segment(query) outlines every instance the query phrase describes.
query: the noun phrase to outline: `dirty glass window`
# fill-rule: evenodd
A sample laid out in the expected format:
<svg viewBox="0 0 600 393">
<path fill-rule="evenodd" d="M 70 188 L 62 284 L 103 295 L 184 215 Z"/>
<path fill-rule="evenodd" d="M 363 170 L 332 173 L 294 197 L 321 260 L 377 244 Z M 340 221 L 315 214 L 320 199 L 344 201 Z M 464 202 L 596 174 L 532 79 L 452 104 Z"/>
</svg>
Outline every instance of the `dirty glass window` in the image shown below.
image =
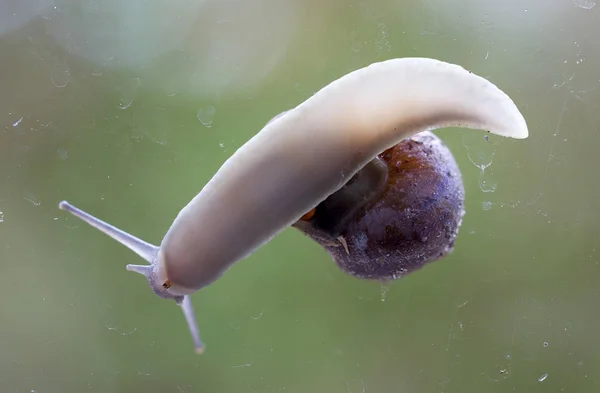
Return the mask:
<svg viewBox="0 0 600 393">
<path fill-rule="evenodd" d="M 422 1 L 179 0 L 175 1 L 5 0 L 0 3 L 0 264 L 0 390 L 7 393 L 208 392 L 594 392 L 598 382 L 599 221 L 600 109 L 600 8 L 594 0 Z M 458 64 L 496 84 L 514 100 L 528 122 L 530 137 L 520 141 L 458 127 L 434 131 L 454 155 L 465 185 L 465 213 L 453 253 L 397 280 L 382 282 L 358 279 L 340 270 L 325 249 L 292 227 L 223 274 L 222 278 L 192 296 L 206 352 L 196 355 L 181 312 L 172 301 L 155 297 L 144 279 L 125 270 L 125 265 L 143 263 L 137 255 L 57 208 L 63 199 L 151 243 L 158 245 L 175 217 L 230 156 L 277 114 L 293 108 L 336 78 L 372 63 L 398 57 L 429 57 Z"/>
</svg>

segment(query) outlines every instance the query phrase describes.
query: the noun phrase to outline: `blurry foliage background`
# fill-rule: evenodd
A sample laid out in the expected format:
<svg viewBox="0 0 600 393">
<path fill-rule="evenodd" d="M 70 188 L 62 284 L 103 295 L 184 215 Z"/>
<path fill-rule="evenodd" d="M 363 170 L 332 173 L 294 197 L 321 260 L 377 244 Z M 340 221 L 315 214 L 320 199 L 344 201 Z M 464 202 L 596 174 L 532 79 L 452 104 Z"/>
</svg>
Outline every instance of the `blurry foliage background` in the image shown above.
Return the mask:
<svg viewBox="0 0 600 393">
<path fill-rule="evenodd" d="M 0 259 L 3 284 L 0 288 L 0 389 L 3 393 L 140 392 L 596 392 L 600 381 L 598 226 L 600 114 L 600 8 L 593 0 L 425 1 L 207 0 L 144 1 L 4 0 L 0 5 Z M 200 190 L 222 163 L 273 116 L 300 103 L 326 84 L 348 72 L 382 59 L 422 55 L 460 64 L 495 83 L 513 98 L 529 122 L 530 138 L 520 142 L 455 128 L 436 132 L 449 144 L 462 170 L 467 192 L 467 214 L 453 255 L 389 285 L 360 281 L 341 272 L 321 248 L 290 228 L 193 298 L 207 352 L 196 356 L 183 318 L 174 303 L 154 297 L 143 278 L 125 271 L 125 264 L 141 262 L 133 253 L 56 208 L 62 198 L 150 242 L 158 243 L 179 210 Z"/>
</svg>

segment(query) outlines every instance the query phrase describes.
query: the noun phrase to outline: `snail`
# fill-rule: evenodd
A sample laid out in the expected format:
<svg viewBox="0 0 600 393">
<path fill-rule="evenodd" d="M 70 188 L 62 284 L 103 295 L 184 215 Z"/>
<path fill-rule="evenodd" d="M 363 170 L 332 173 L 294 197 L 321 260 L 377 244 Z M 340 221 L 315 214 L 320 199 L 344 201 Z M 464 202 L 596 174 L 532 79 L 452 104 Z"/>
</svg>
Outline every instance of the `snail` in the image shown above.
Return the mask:
<svg viewBox="0 0 600 393">
<path fill-rule="evenodd" d="M 396 278 L 444 255 L 451 249 L 462 219 L 464 191 L 457 166 L 450 152 L 430 131 L 446 127 L 461 127 L 482 130 L 501 136 L 522 139 L 529 137 L 526 121 L 510 97 L 492 83 L 457 65 L 429 58 L 396 58 L 372 64 L 349 73 L 330 83 L 296 107 L 273 118 L 226 161 L 195 197 L 178 213 L 159 246 L 145 242 L 63 201 L 58 207 L 71 213 L 130 249 L 147 261 L 149 265 L 127 265 L 126 270 L 144 275 L 154 293 L 162 298 L 173 300 L 183 309 L 197 353 L 202 353 L 205 348 L 196 323 L 190 295 L 214 282 L 236 263 L 244 259 L 288 227 L 295 227 L 326 248 L 338 264 L 348 272 L 364 278 Z M 367 251 L 371 241 L 364 235 L 373 229 L 371 223 L 378 215 L 389 221 L 387 231 L 374 235 L 375 242 L 384 246 L 381 251 Z M 406 245 L 411 239 L 419 244 L 394 264 L 394 248 Z M 425 229 L 411 231 L 411 223 L 438 214 Z M 404 192 L 410 202 L 406 206 L 389 194 Z M 424 195 L 419 195 L 423 179 L 439 170 L 432 180 L 425 180 Z M 401 171 L 414 166 L 410 180 Z M 370 262 L 376 263 L 376 267 L 365 266 Z"/>
</svg>

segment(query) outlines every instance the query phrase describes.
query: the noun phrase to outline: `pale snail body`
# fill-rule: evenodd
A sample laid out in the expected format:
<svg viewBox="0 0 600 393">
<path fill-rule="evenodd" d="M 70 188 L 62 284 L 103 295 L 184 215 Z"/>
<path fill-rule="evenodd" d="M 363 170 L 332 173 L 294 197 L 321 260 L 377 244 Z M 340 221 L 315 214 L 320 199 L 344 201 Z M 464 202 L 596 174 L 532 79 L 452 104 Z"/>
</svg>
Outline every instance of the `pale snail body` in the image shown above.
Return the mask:
<svg viewBox="0 0 600 393">
<path fill-rule="evenodd" d="M 189 295 L 218 279 L 229 267 L 248 256 L 344 186 L 351 178 L 380 153 L 407 138 L 422 131 L 452 126 L 486 130 L 497 135 L 522 139 L 528 136 L 526 122 L 512 100 L 492 83 L 465 70 L 459 66 L 424 58 L 402 58 L 376 63 L 348 74 L 328 85 L 298 106 L 274 118 L 258 133 L 232 155 L 197 195 L 179 213 L 158 247 L 146 243 L 99 220 L 64 202 L 59 205 L 124 244 L 150 262 L 150 266 L 127 266 L 128 270 L 139 272 L 146 276 L 153 291 L 161 297 L 173 299 L 184 308 L 198 352 L 203 348 L 193 316 Z"/>
</svg>

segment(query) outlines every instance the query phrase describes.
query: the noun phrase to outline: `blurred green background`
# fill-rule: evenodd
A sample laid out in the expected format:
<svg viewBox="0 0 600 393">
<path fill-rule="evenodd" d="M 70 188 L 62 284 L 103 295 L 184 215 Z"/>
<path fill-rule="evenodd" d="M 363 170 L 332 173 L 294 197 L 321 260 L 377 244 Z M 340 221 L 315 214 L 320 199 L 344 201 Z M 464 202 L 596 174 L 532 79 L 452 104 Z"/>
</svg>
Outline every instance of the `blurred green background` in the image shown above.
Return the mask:
<svg viewBox="0 0 600 393">
<path fill-rule="evenodd" d="M 1 393 L 147 392 L 344 392 L 596 392 L 600 381 L 599 230 L 600 100 L 600 7 L 593 0 L 425 1 L 291 0 L 110 0 L 4 0 L 0 5 L 0 387 Z M 437 131 L 453 152 L 461 168 L 467 193 L 465 217 L 454 254 L 401 280 L 386 284 L 362 281 L 343 274 L 320 247 L 290 228 L 193 298 L 207 352 L 196 356 L 181 311 L 171 302 L 154 297 L 143 278 L 125 271 L 125 264 L 142 262 L 136 255 L 56 207 L 62 198 L 152 243 L 159 243 L 178 211 L 201 189 L 222 163 L 273 116 L 300 103 L 324 85 L 350 71 L 386 58 L 424 56 L 457 63 L 492 81 L 512 97 L 528 121 L 531 138 L 517 142 L 462 128 Z"/>
</svg>

